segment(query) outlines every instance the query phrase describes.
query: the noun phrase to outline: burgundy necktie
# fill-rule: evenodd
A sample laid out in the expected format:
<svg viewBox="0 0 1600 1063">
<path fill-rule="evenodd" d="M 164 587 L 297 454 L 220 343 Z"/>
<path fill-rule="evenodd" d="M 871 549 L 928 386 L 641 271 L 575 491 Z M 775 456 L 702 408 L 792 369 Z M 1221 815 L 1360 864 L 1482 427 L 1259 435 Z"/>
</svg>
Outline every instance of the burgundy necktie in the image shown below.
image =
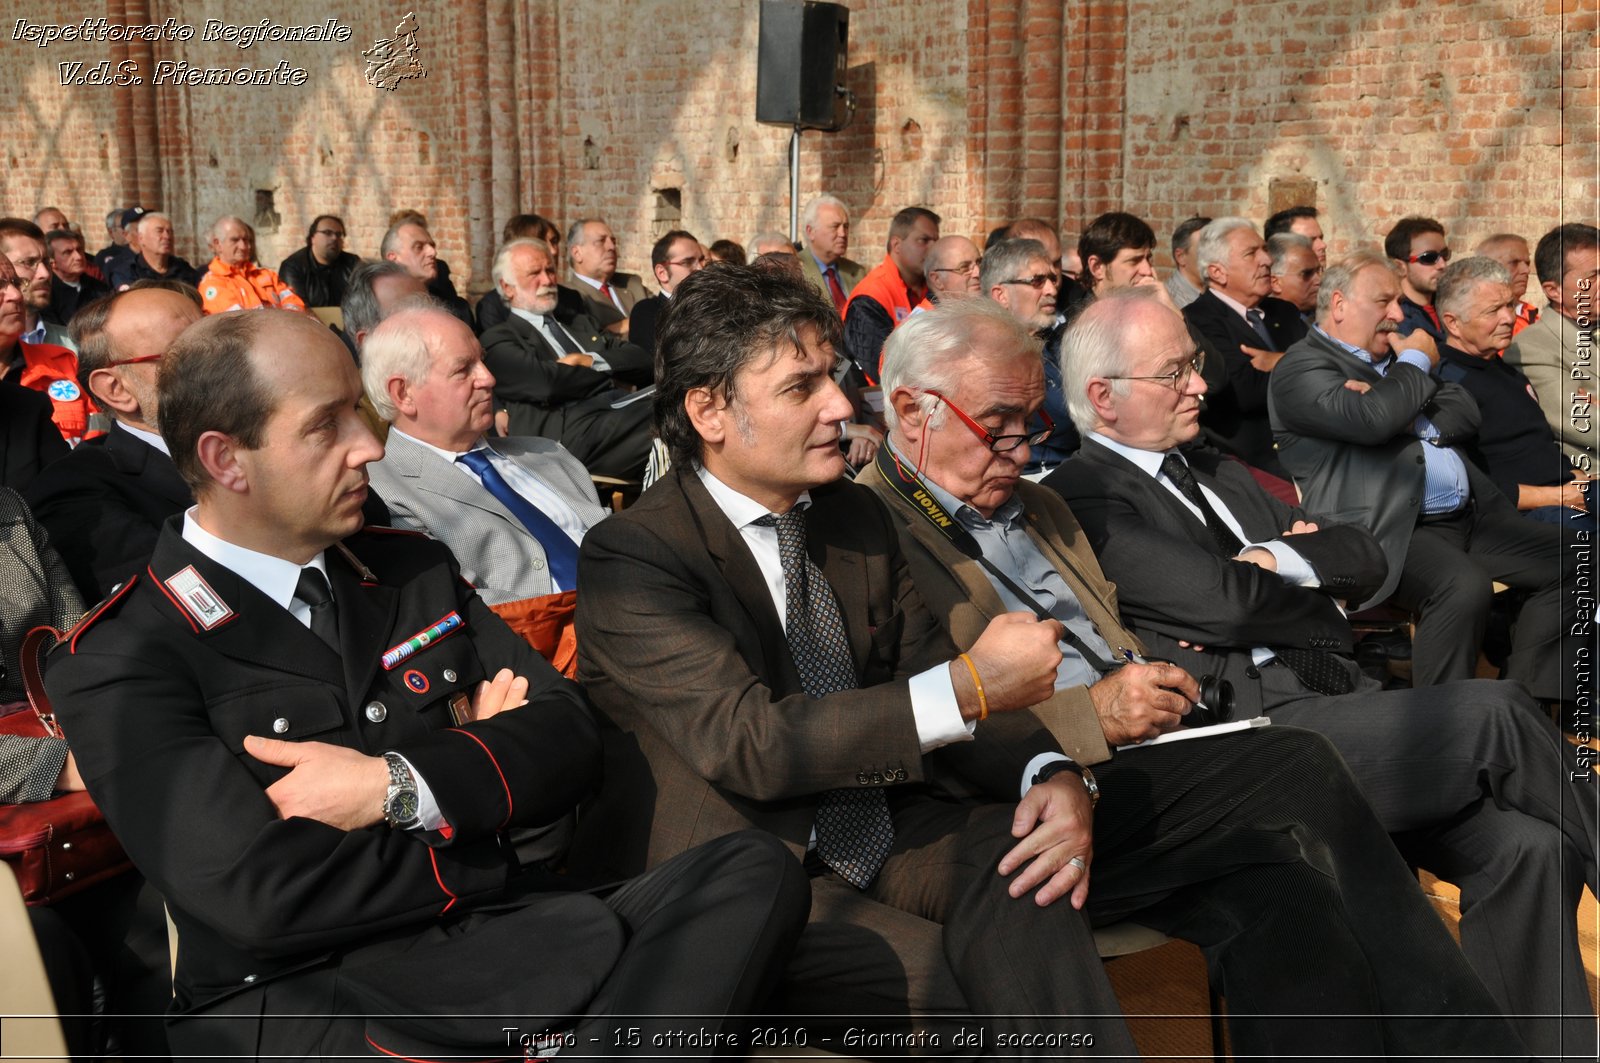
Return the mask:
<svg viewBox="0 0 1600 1063">
<path fill-rule="evenodd" d="M 837 272 L 834 266 L 830 265 L 824 271 L 836 309 L 843 315 L 847 302 L 846 295 L 838 278 Z"/>
</svg>

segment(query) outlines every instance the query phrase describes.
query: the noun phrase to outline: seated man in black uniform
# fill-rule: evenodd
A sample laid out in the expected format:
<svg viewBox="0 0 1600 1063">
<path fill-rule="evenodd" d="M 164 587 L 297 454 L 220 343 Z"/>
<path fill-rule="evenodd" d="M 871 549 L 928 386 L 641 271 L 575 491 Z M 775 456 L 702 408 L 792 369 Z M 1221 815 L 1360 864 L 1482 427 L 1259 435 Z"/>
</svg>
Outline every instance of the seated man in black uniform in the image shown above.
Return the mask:
<svg viewBox="0 0 1600 1063">
<path fill-rule="evenodd" d="M 162 432 L 198 504 L 166 525 L 147 570 L 83 621 L 50 662 L 47 681 L 88 787 L 137 866 L 165 896 L 180 936 L 170 1037 L 178 1055 L 406 1055 L 499 1049 L 555 1031 L 611 1057 L 663 1052 L 653 1040 L 695 1015 L 697 1027 L 719 1034 L 723 1015 L 752 1011 L 787 958 L 809 907 L 801 869 L 770 838 L 728 838 L 605 892 L 561 893 L 517 870 L 503 832 L 562 817 L 598 780 L 599 742 L 583 696 L 497 619 L 465 583 L 448 549 L 416 534 L 360 530 L 367 464 L 383 452 L 356 409 L 361 384 L 344 347 L 312 317 L 274 311 L 207 318 L 168 351 L 161 378 Z M 614 1037 L 616 1026 L 639 1028 L 638 1039 Z"/>
</svg>

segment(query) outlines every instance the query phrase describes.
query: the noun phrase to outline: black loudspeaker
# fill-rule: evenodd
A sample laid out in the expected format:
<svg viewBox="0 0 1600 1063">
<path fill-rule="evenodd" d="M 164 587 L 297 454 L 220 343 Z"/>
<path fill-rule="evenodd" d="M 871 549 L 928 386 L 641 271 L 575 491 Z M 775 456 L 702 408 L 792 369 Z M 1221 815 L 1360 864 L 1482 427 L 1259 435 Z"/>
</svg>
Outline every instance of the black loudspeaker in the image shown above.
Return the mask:
<svg viewBox="0 0 1600 1063">
<path fill-rule="evenodd" d="M 761 0 L 757 104 L 757 122 L 830 131 L 841 129 L 850 119 L 851 103 L 844 89 L 847 67 L 848 11 L 842 4 L 799 0 Z"/>
</svg>

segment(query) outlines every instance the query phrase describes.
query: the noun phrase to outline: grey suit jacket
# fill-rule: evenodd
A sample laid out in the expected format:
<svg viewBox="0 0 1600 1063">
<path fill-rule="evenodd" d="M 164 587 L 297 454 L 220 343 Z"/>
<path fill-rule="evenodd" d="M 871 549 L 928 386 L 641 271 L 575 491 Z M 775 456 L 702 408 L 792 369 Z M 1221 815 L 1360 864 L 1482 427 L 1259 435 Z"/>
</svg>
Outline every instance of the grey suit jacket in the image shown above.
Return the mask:
<svg viewBox="0 0 1600 1063">
<path fill-rule="evenodd" d="M 637 302 L 649 297 L 650 293 L 639 276 L 621 272 L 613 273 L 608 283 L 616 292 L 624 308 L 624 312 L 619 312 L 611 301 L 602 297 L 597 289 L 574 277 L 573 287 L 582 297 L 587 315 L 602 329 L 616 322 L 625 320 Z"/>
<path fill-rule="evenodd" d="M 848 258 L 842 257 L 835 262 L 835 267 L 847 298 L 868 272 L 868 268 Z M 832 294 L 808 248 L 803 247 L 797 252 L 804 278 L 815 287 L 831 302 Z"/>
<path fill-rule="evenodd" d="M 1481 420 L 1476 403 L 1465 390 L 1406 364 L 1396 364 L 1385 377 L 1314 330 L 1287 352 L 1269 377 L 1268 410 L 1281 461 L 1299 487 L 1304 507 L 1329 522 L 1362 525 L 1375 535 L 1389 564 L 1387 577 L 1375 595 L 1355 605 L 1360 610 L 1385 600 L 1398 584 L 1424 495 L 1424 443 L 1412 433 L 1416 415 L 1424 412 L 1440 431 L 1440 443 L 1448 446 L 1475 433 Z M 1473 499 L 1481 506 L 1510 505 L 1489 479 L 1464 459 Z M 1366 382 L 1371 389 L 1363 395 L 1344 386 L 1350 379 Z"/>
<path fill-rule="evenodd" d="M 1573 322 L 1547 307 L 1536 322 L 1524 329 L 1503 355 L 1506 364 L 1519 368 L 1534 388 L 1539 405 L 1569 460 L 1580 468 L 1593 470 L 1597 445 L 1595 415 L 1591 407 L 1576 403 L 1574 393 L 1582 389 L 1593 395 L 1600 393 L 1600 386 L 1593 378 L 1592 363 L 1584 379 L 1574 379 L 1569 375 L 1578 360 L 1579 329 Z M 1593 346 L 1588 350 L 1592 360 Z"/>
<path fill-rule="evenodd" d="M 492 494 L 459 469 L 450 467 L 441 457 L 402 435 L 391 431 L 383 460 L 367 466 L 372 484 L 390 507 L 393 526 L 419 531 L 443 542 L 457 557 L 462 572 L 489 606 L 549 594 L 552 589 L 543 546 Z M 558 443 L 539 437 L 515 437 L 491 440 L 488 445 L 534 475 L 573 508 L 588 529 L 606 516 L 585 467 Z"/>
</svg>

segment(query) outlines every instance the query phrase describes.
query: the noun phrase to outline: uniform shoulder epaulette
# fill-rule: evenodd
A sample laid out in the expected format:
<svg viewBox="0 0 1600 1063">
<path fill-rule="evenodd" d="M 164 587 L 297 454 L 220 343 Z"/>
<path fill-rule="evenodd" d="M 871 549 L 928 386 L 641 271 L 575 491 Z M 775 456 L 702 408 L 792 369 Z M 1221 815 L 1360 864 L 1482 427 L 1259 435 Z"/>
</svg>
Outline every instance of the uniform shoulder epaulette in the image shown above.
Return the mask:
<svg viewBox="0 0 1600 1063">
<path fill-rule="evenodd" d="M 99 603 L 87 611 L 75 625 L 63 635 L 57 645 L 67 645 L 69 653 L 75 653 L 77 640 L 95 623 L 114 612 L 117 604 L 125 599 L 138 581 L 138 575 L 134 574 L 126 581 L 114 587 L 109 595 Z"/>
</svg>

